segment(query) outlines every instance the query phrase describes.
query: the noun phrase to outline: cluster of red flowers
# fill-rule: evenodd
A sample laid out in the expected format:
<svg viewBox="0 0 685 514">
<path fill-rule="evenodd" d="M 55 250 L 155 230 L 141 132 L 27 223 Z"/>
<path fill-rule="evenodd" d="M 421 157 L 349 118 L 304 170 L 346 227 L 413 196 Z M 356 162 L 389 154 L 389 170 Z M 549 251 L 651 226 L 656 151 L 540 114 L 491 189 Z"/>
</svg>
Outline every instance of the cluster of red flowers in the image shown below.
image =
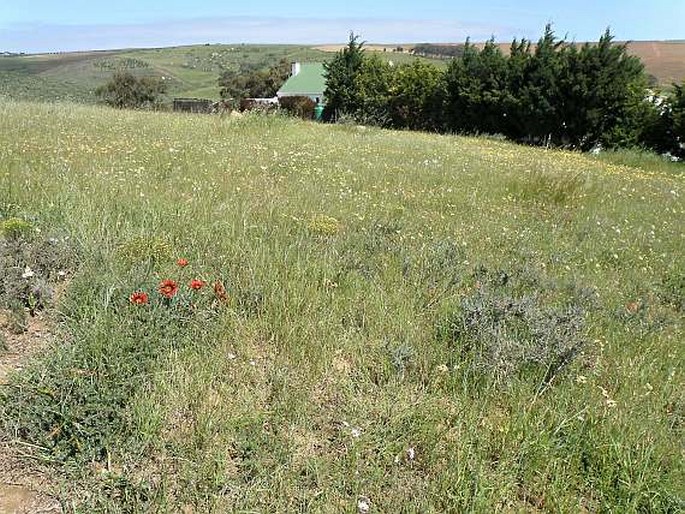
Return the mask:
<svg viewBox="0 0 685 514">
<path fill-rule="evenodd" d="M 171 300 L 179 291 L 179 285 L 175 280 L 169 279 L 165 279 L 158 285 L 157 290 L 160 295 L 167 300 Z M 129 300 L 132 305 L 147 305 L 149 302 L 149 297 L 147 293 L 143 291 L 135 291 L 130 295 Z M 227 301 L 227 296 L 222 282 L 217 281 L 214 285 L 215 294 L 220 301 Z M 206 282 L 200 279 L 192 279 L 188 284 L 189 289 L 193 291 L 198 291 L 206 286 Z M 189 262 L 186 258 L 178 258 L 177 265 L 182 268 L 188 266 Z"/>
</svg>

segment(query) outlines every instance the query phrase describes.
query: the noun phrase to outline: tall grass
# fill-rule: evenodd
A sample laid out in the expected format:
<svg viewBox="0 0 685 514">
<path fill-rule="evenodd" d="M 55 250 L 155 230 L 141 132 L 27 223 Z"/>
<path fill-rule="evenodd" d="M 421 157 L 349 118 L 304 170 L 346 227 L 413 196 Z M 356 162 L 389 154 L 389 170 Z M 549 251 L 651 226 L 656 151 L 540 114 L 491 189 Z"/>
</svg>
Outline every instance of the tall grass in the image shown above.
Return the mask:
<svg viewBox="0 0 685 514">
<path fill-rule="evenodd" d="M 66 481 L 64 504 L 77 511 L 250 512 L 355 512 L 360 497 L 368 498 L 373 512 L 552 511 L 676 512 L 684 507 L 683 424 L 685 416 L 682 290 L 685 210 L 683 176 L 676 168 L 605 163 L 577 154 L 528 148 L 495 141 L 318 125 L 277 117 L 230 118 L 123 112 L 87 107 L 0 103 L 0 214 L 31 220 L 42 232 L 69 233 L 79 257 L 69 288 L 59 307 L 61 339 L 51 353 L 18 375 L 3 389 L 0 416 L 6 435 L 37 446 L 35 456 L 51 463 Z M 169 303 L 155 292 L 159 281 L 177 279 L 183 291 Z M 151 305 L 132 306 L 128 296 L 139 289 L 150 293 Z M 209 282 L 195 297 L 186 284 L 194 277 Z M 224 300 L 211 290 L 217 280 L 227 289 Z"/>
</svg>

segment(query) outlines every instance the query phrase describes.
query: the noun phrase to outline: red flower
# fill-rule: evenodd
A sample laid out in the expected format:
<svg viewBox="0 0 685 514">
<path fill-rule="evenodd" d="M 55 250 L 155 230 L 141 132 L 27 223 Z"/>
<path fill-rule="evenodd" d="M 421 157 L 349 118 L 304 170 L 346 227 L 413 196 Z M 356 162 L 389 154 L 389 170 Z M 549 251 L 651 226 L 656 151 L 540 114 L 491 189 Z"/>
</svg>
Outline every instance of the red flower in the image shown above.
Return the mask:
<svg viewBox="0 0 685 514">
<path fill-rule="evenodd" d="M 179 258 L 177 261 L 177 265 L 180 267 L 184 267 L 188 265 L 189 263 L 190 262 L 186 259 L 184 258 Z"/>
<path fill-rule="evenodd" d="M 228 301 L 228 296 L 225 289 L 224 284 L 220 281 L 216 281 L 214 285 L 214 291 L 216 296 L 218 300 L 225 302 Z"/>
<path fill-rule="evenodd" d="M 174 281 L 170 279 L 167 279 L 162 281 L 158 287 L 158 290 L 160 294 L 168 299 L 170 299 L 174 297 L 178 291 L 178 284 Z"/>
<path fill-rule="evenodd" d="M 129 299 L 132 304 L 137 305 L 144 305 L 148 304 L 148 297 L 147 293 L 141 291 L 137 291 L 137 292 L 132 293 Z"/>
<path fill-rule="evenodd" d="M 190 281 L 189 286 L 190 288 L 194 290 L 198 290 L 205 286 L 207 282 L 198 279 L 194 279 Z"/>
</svg>

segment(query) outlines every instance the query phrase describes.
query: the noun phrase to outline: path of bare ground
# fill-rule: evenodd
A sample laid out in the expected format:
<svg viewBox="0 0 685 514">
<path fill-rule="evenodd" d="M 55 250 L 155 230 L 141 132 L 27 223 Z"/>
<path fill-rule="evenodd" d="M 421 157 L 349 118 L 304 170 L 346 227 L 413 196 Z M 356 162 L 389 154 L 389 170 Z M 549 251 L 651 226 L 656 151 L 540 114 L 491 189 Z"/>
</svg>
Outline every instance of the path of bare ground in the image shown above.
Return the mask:
<svg viewBox="0 0 685 514">
<path fill-rule="evenodd" d="M 31 464 L 31 460 L 25 457 L 26 450 L 17 442 L 0 435 L 0 514 L 56 514 L 62 512 L 60 504 L 55 498 L 56 488 L 56 481 L 51 479 L 46 472 Z M 9 376 L 12 372 L 21 370 L 32 358 L 49 345 L 53 338 L 49 325 L 44 315 L 40 314 L 28 318 L 26 330 L 20 334 L 16 334 L 9 330 L 9 314 L 0 310 L 0 335 L 6 342 L 7 350 L 0 349 L 0 388 L 7 384 Z"/>
</svg>

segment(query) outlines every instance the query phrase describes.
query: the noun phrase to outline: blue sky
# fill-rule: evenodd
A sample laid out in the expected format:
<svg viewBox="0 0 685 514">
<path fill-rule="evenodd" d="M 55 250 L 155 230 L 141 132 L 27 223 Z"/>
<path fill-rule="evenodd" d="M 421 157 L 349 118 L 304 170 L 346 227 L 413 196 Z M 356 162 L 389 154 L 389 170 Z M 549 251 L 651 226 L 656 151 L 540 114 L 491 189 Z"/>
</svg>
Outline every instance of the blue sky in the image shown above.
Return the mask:
<svg viewBox="0 0 685 514">
<path fill-rule="evenodd" d="M 523 2 L 496 0 L 412 0 L 370 0 L 355 3 L 306 0 L 277 1 L 177 0 L 117 0 L 111 3 L 95 0 L 0 0 L 0 51 L 61 51 L 203 43 L 337 43 L 346 41 L 349 30 L 354 30 L 370 43 L 461 42 L 469 35 L 476 42 L 494 35 L 498 41 L 508 42 L 514 37 L 538 38 L 546 22 L 552 22 L 557 33 L 577 41 L 596 40 L 608 25 L 618 40 L 648 40 L 685 39 L 685 0 L 530 0 Z"/>
</svg>

